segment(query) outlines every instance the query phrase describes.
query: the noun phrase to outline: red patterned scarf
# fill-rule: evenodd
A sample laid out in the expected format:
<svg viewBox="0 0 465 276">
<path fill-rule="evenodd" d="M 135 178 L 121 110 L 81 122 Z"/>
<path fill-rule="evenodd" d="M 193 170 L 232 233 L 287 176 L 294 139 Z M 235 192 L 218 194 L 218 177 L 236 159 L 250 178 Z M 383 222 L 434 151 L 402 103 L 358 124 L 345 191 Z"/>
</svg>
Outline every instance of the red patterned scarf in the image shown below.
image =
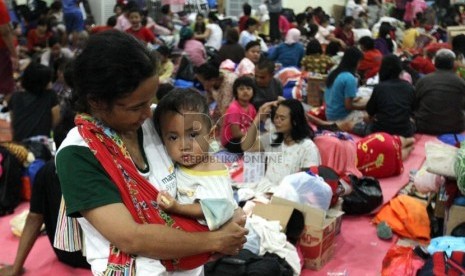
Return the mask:
<svg viewBox="0 0 465 276">
<path fill-rule="evenodd" d="M 135 221 L 140 224 L 144 223 L 163 224 L 173 228 L 179 229 L 190 232 L 208 231 L 207 227 L 199 224 L 197 221 L 187 218 L 168 214 L 159 209 L 156 200 L 158 193 L 157 189 L 143 177 L 139 173 L 132 160 L 128 151 L 120 137 L 111 129 L 107 127 L 87 114 L 78 114 L 75 119 L 75 123 L 78 127 L 79 132 L 82 137 L 119 190 L 123 202 Z M 107 269 L 104 275 L 135 275 L 135 256 L 124 253 L 119 250 L 115 246 L 111 245 Z M 172 260 L 163 260 L 161 261 L 168 271 L 177 270 L 186 270 L 195 268 L 202 265 L 208 261 L 210 254 L 204 254 L 198 255 Z"/>
</svg>

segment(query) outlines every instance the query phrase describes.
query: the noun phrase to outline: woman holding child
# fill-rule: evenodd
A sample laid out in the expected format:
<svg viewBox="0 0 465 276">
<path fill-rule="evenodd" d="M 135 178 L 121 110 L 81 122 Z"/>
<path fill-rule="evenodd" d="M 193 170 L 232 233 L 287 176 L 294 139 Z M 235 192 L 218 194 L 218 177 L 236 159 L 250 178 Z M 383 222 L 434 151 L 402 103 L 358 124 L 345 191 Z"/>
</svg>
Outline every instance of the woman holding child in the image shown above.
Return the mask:
<svg viewBox="0 0 465 276">
<path fill-rule="evenodd" d="M 167 191 L 171 196 L 176 197 L 176 180 L 173 169 L 173 162 L 168 156 L 150 118 L 152 114 L 150 107 L 158 86 L 154 56 L 139 42 L 127 34 L 116 31 L 107 31 L 91 37 L 86 47 L 76 60 L 74 66 L 74 80 L 75 106 L 78 113 L 75 120 L 76 127 L 72 129 L 58 151 L 56 158 L 57 170 L 67 208 L 67 215 L 77 217 L 85 235 L 87 258 L 94 274 L 117 273 L 132 275 L 165 275 L 166 271 L 184 270 L 183 275 L 203 275 L 203 264 L 208 260 L 211 253 L 237 254 L 245 241 L 246 230 L 242 226 L 244 222 L 240 212 L 236 211 L 234 218 L 216 231 L 208 232 L 206 227 L 198 224 L 196 220 L 165 213 L 161 210 L 156 202 L 159 191 Z"/>
</svg>

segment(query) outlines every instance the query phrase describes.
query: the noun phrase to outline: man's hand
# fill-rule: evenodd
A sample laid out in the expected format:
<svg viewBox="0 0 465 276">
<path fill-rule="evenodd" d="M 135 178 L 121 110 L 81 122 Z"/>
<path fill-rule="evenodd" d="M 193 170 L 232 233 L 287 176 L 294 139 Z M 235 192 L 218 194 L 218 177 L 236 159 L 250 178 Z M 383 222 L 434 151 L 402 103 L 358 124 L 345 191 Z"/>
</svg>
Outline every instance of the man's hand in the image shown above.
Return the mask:
<svg viewBox="0 0 465 276">
<path fill-rule="evenodd" d="M 19 69 L 19 61 L 18 57 L 12 56 L 11 55 L 11 59 L 13 71 L 18 71 Z"/>
<path fill-rule="evenodd" d="M 16 276 L 21 275 L 24 271 L 23 267 L 19 272 L 16 268 L 15 270 L 12 265 L 6 265 L 0 268 L 0 276 Z"/>
</svg>

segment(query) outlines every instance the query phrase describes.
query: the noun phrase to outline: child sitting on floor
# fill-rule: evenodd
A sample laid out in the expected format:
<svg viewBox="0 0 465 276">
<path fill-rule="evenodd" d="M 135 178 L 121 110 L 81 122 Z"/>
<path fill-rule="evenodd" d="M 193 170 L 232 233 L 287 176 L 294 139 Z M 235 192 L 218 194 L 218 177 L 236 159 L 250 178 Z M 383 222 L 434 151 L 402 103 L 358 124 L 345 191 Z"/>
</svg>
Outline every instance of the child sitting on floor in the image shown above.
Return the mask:
<svg viewBox="0 0 465 276">
<path fill-rule="evenodd" d="M 234 200 L 230 176 L 225 165 L 210 154 L 209 144 L 214 132 L 212 123 L 210 119 L 208 106 L 204 97 L 197 91 L 191 88 L 184 89 L 178 88 L 173 90 L 160 101 L 154 113 L 154 124 L 166 148 L 168 153 L 175 163 L 175 167 L 177 186 L 177 199 L 172 198 L 167 192 L 161 191 L 157 199 L 160 208 L 169 212 L 200 219 L 205 219 L 210 230 L 216 229 L 232 217 L 237 204 Z"/>
<path fill-rule="evenodd" d="M 164 45 L 160 45 L 156 50 L 159 55 L 160 59 L 160 65 L 159 82 L 162 83 L 166 83 L 171 82 L 171 78 L 173 74 L 174 70 L 174 65 L 170 58 L 171 53 L 171 49 Z"/>
</svg>

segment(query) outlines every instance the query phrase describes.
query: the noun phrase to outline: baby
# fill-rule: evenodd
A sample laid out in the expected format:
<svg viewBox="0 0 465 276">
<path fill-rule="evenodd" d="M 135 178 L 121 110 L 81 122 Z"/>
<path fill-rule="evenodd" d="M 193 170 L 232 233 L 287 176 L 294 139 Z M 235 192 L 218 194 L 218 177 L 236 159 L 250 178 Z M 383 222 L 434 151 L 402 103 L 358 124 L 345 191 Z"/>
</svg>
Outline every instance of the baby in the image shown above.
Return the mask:
<svg viewBox="0 0 465 276">
<path fill-rule="evenodd" d="M 202 220 L 204 219 L 210 230 L 218 229 L 224 222 L 230 219 L 237 205 L 234 200 L 230 177 L 226 166 L 213 157 L 209 150 L 209 143 L 214 137 L 214 128 L 209 116 L 209 110 L 206 100 L 198 91 L 190 88 L 186 89 L 176 88 L 163 98 L 159 103 L 154 112 L 154 124 L 170 156 L 175 163 L 175 170 L 177 185 L 177 196 L 175 200 L 168 192 L 161 191 L 157 199 L 159 206 L 165 211 Z"/>
</svg>

